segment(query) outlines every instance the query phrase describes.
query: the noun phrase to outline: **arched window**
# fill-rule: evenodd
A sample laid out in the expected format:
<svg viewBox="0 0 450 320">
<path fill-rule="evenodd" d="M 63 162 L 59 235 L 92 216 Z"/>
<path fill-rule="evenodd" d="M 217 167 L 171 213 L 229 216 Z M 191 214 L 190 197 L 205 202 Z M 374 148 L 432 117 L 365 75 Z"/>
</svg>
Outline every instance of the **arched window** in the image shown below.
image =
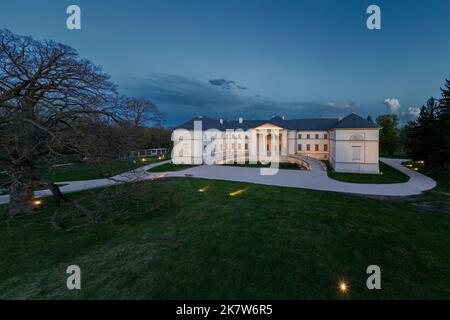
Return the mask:
<svg viewBox="0 0 450 320">
<path fill-rule="evenodd" d="M 359 141 L 364 140 L 364 137 L 360 134 L 356 133 L 352 135 L 351 135 L 349 140 L 354 141 Z"/>
</svg>

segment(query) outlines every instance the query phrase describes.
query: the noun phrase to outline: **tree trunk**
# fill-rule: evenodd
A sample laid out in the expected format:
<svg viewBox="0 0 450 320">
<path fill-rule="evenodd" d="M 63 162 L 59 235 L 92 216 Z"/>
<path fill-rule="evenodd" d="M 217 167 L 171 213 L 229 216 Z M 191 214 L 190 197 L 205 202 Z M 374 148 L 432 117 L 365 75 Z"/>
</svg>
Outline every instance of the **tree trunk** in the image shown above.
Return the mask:
<svg viewBox="0 0 450 320">
<path fill-rule="evenodd" d="M 16 216 L 20 214 L 30 213 L 34 209 L 33 203 L 34 193 L 32 181 L 29 175 L 25 174 L 21 174 L 18 176 L 14 177 L 10 187 L 10 193 L 9 216 Z"/>
</svg>

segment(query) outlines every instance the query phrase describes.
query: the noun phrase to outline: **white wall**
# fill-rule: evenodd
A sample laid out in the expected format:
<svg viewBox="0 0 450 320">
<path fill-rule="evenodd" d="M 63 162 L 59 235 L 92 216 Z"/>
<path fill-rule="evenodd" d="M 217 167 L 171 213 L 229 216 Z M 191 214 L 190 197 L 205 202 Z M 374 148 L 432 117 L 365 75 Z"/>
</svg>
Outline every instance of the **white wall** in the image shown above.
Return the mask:
<svg viewBox="0 0 450 320">
<path fill-rule="evenodd" d="M 302 155 L 315 158 L 321 160 L 329 160 L 330 148 L 330 136 L 329 132 L 325 131 L 296 131 L 295 134 L 296 141 L 295 142 L 295 152 Z M 301 152 L 298 148 L 300 144 L 302 147 Z M 308 152 L 307 148 L 308 144 L 310 146 L 310 150 Z M 317 144 L 319 148 L 317 152 L 315 148 Z M 318 138 L 315 136 L 318 135 Z M 327 148 L 326 150 L 325 145 Z"/>
<path fill-rule="evenodd" d="M 340 172 L 356 172 L 379 173 L 379 129 L 334 129 L 331 135 L 331 163 L 335 171 Z"/>
<path fill-rule="evenodd" d="M 299 131 L 287 130 L 287 153 L 291 155 L 297 153 L 323 160 L 329 160 L 335 171 L 340 172 L 356 172 L 379 173 L 379 129 L 336 129 L 329 132 L 323 131 Z M 249 142 L 249 150 L 245 151 L 245 136 L 252 136 L 252 129 L 248 132 L 238 132 L 230 133 L 211 130 L 200 132 L 195 135 L 193 130 L 178 129 L 173 132 L 172 138 L 174 142 L 174 146 L 172 158 L 175 164 L 202 164 L 205 159 L 204 152 L 211 151 L 206 147 L 214 137 L 219 140 L 216 145 L 216 153 L 222 160 L 226 161 L 226 152 L 231 153 L 231 158 L 227 161 L 234 161 L 248 157 L 248 153 L 254 146 Z M 360 159 L 354 159 L 355 150 L 360 150 Z M 298 151 L 298 144 L 302 144 L 302 151 Z M 315 151 L 315 145 L 319 145 L 319 151 Z M 324 145 L 328 145 L 328 151 L 324 151 Z M 309 143 L 310 151 L 306 150 Z M 316 139 L 316 134 L 319 134 L 319 139 Z M 328 135 L 327 140 L 323 135 Z M 301 133 L 301 139 L 298 138 Z"/>
</svg>

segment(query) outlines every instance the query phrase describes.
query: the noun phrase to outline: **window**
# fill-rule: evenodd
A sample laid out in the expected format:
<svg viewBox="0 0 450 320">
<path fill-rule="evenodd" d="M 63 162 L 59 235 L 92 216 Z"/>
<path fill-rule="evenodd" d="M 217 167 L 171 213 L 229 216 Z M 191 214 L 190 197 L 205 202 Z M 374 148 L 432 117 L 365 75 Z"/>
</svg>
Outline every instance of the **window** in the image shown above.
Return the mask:
<svg viewBox="0 0 450 320">
<path fill-rule="evenodd" d="M 319 151 L 319 146 L 317 143 L 315 146 L 315 151 Z"/>
<path fill-rule="evenodd" d="M 298 134 L 298 139 L 302 139 L 302 134 Z"/>
<path fill-rule="evenodd" d="M 245 145 L 245 150 L 248 150 L 249 148 L 249 146 L 247 142 Z"/>
<path fill-rule="evenodd" d="M 315 138 L 318 139 L 319 139 L 319 134 L 315 134 Z"/>
<path fill-rule="evenodd" d="M 310 139 L 310 134 L 307 134 L 307 139 Z"/>
<path fill-rule="evenodd" d="M 361 159 L 361 147 L 352 147 L 352 160 L 355 161 L 360 161 Z"/>
<path fill-rule="evenodd" d="M 307 147 L 307 151 L 310 151 L 310 144 L 307 144 L 306 149 Z"/>
<path fill-rule="evenodd" d="M 328 139 L 328 134 L 324 134 L 324 139 Z"/>
<path fill-rule="evenodd" d="M 328 146 L 326 143 L 324 146 L 324 151 L 327 152 L 328 152 Z"/>
<path fill-rule="evenodd" d="M 180 136 L 179 139 L 179 141 L 183 141 L 183 136 Z"/>
<path fill-rule="evenodd" d="M 302 144 L 298 144 L 298 151 L 302 151 Z"/>
</svg>

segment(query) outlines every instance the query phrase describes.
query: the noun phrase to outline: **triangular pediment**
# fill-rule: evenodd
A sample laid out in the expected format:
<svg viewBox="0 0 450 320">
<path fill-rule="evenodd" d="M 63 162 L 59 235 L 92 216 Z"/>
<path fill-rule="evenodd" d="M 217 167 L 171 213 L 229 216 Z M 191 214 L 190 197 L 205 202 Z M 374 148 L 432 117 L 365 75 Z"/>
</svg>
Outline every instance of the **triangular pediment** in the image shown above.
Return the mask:
<svg viewBox="0 0 450 320">
<path fill-rule="evenodd" d="M 285 128 L 280 127 L 269 122 L 265 123 L 254 128 L 257 129 L 273 129 L 282 130 Z"/>
</svg>

